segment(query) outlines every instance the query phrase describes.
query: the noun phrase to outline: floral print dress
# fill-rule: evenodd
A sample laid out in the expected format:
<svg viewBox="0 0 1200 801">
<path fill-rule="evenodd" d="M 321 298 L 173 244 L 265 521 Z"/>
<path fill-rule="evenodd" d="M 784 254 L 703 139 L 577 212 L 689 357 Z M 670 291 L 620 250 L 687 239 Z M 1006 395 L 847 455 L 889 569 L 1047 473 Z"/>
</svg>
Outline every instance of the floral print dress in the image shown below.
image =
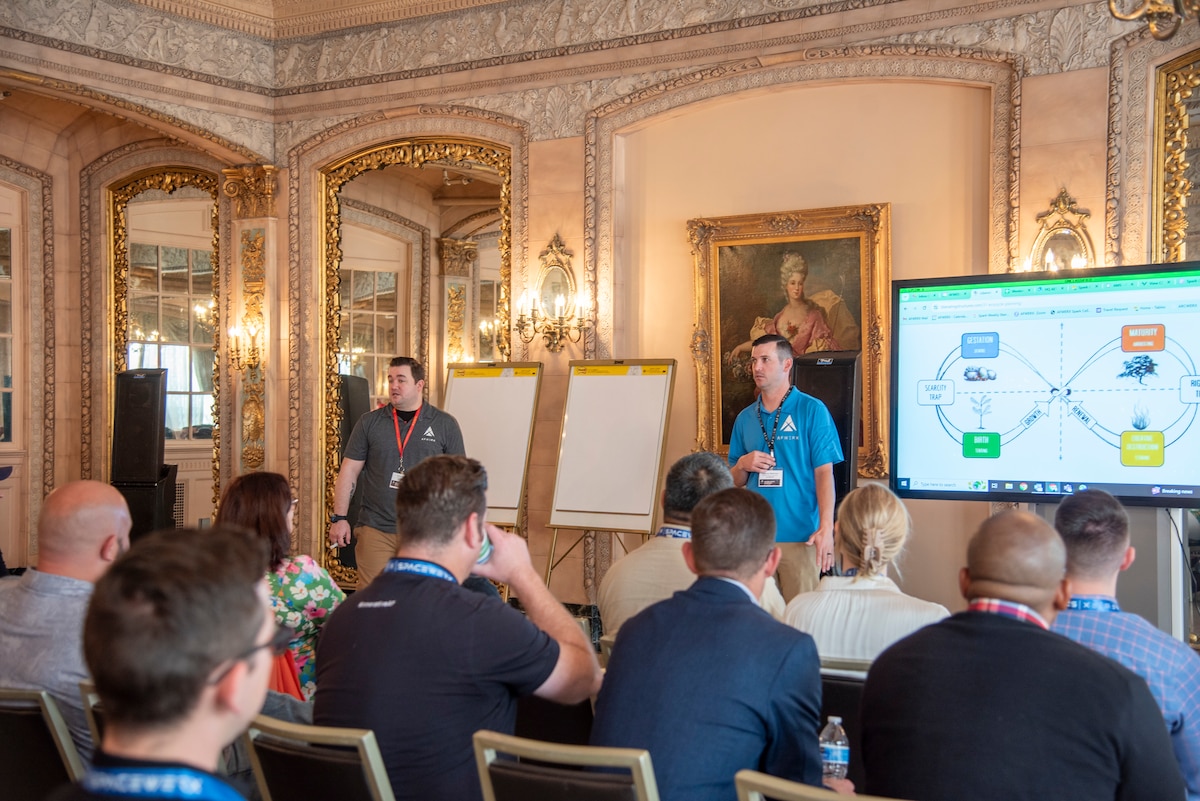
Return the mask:
<svg viewBox="0 0 1200 801">
<path fill-rule="evenodd" d="M 292 628 L 296 635 L 289 645 L 298 669 L 301 688 L 306 700 L 310 699 L 315 691 L 315 650 L 320 628 L 331 613 L 345 598 L 345 594 L 332 579 L 329 573 L 310 556 L 302 554 L 292 557 L 286 557 L 276 570 L 268 574 L 271 591 L 271 601 L 277 623 Z"/>
</svg>

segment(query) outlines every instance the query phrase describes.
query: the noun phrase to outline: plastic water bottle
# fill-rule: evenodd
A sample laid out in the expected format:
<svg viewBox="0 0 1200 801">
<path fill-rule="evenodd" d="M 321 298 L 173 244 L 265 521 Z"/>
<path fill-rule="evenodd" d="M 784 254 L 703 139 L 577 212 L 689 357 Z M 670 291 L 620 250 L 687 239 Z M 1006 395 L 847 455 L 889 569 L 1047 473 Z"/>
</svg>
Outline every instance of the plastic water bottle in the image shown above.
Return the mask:
<svg viewBox="0 0 1200 801">
<path fill-rule="evenodd" d="M 822 762 L 823 778 L 827 779 L 831 778 L 844 779 L 848 773 L 849 753 L 849 743 L 848 738 L 841 724 L 843 719 L 838 716 L 829 716 L 827 724 L 820 733 L 819 742 Z"/>
</svg>

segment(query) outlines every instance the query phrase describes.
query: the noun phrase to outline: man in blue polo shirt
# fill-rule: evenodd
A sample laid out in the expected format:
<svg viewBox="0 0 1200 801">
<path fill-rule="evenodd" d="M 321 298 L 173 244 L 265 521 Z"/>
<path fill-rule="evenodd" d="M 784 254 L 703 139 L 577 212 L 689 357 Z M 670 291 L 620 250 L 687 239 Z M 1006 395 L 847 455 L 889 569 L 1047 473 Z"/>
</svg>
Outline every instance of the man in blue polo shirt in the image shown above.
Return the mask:
<svg viewBox="0 0 1200 801">
<path fill-rule="evenodd" d="M 760 493 L 772 506 L 776 519 L 776 536 L 782 555 L 777 574 L 782 595 L 787 602 L 798 594 L 816 589 L 820 573 L 833 567 L 833 526 L 835 495 L 832 465 L 844 460 L 837 429 L 827 408 L 821 401 L 797 390 L 791 383 L 792 349 L 786 337 L 766 334 L 753 342 L 751 363 L 759 398 L 737 416 L 731 435 L 729 462 L 735 485 Z"/>
<path fill-rule="evenodd" d="M 1188 645 L 1169 636 L 1138 615 L 1121 611 L 1115 597 L 1118 575 L 1134 562 L 1135 550 L 1130 544 L 1128 515 L 1116 498 L 1101 490 L 1088 489 L 1067 498 L 1059 505 L 1054 522 L 1067 550 L 1067 573 L 1072 593 L 1069 605 L 1055 620 L 1053 630 L 1115 660 L 1145 679 L 1161 710 L 1170 735 L 1174 753 L 1186 781 L 1190 801 L 1200 800 L 1200 658 Z"/>
</svg>

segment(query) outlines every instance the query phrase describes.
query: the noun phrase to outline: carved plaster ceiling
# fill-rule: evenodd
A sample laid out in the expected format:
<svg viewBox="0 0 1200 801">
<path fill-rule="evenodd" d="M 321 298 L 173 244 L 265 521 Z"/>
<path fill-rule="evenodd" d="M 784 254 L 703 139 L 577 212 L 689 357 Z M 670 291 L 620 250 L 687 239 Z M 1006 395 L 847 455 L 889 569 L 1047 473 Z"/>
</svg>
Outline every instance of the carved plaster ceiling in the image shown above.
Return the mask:
<svg viewBox="0 0 1200 801">
<path fill-rule="evenodd" d="M 508 0 L 131 0 L 138 4 L 198 21 L 271 39 L 311 36 L 355 27 L 433 15 L 501 3 Z"/>
</svg>

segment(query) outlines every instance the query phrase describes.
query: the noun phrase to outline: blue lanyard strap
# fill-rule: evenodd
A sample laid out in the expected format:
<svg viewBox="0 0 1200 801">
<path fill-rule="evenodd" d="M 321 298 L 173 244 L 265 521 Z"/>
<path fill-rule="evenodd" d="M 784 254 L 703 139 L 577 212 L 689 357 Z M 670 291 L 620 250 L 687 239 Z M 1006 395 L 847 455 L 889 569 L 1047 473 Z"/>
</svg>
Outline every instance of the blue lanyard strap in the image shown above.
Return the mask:
<svg viewBox="0 0 1200 801">
<path fill-rule="evenodd" d="M 89 792 L 101 795 L 135 798 L 187 799 L 209 801 L 244 801 L 243 797 L 222 780 L 203 772 L 182 767 L 159 768 L 155 767 L 129 768 L 94 767 L 81 779 L 81 786 Z"/>
<path fill-rule="evenodd" d="M 403 558 L 396 557 L 389 560 L 383 572 L 388 573 L 404 573 L 432 577 L 458 583 L 454 575 L 443 567 L 434 563 L 422 560 Z"/>
<path fill-rule="evenodd" d="M 1067 609 L 1079 611 L 1092 611 L 1119 612 L 1120 608 L 1117 602 L 1112 598 L 1100 596 L 1072 596 Z"/>
<path fill-rule="evenodd" d="M 663 525 L 656 534 L 656 537 L 667 537 L 677 539 L 691 539 L 691 533 L 690 529 L 686 529 Z"/>
</svg>

